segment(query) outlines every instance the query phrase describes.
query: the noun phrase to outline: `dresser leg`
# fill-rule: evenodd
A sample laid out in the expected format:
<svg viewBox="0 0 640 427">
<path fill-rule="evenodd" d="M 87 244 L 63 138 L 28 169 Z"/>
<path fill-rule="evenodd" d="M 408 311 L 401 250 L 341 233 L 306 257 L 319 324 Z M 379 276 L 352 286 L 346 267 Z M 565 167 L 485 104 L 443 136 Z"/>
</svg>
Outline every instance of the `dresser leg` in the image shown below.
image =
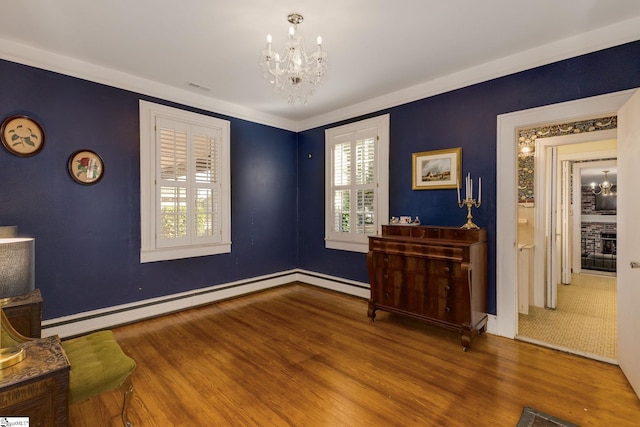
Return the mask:
<svg viewBox="0 0 640 427">
<path fill-rule="evenodd" d="M 463 331 L 461 338 L 461 342 L 463 349 L 465 352 L 469 350 L 471 342 L 471 330 L 464 328 Z"/>
<path fill-rule="evenodd" d="M 376 320 L 375 319 L 376 313 L 375 314 L 376 308 L 371 304 L 369 304 L 367 315 L 371 320 L 372 322 Z"/>
</svg>

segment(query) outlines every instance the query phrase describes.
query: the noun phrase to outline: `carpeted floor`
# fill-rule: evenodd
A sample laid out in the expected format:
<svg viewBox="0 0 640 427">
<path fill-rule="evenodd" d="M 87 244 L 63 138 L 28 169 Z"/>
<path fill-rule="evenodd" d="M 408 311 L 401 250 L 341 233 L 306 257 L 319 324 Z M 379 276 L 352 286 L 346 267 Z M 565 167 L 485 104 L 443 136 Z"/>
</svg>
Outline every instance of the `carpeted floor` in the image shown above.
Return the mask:
<svg viewBox="0 0 640 427">
<path fill-rule="evenodd" d="M 521 417 L 516 427 L 578 427 L 577 425 L 561 420 L 547 414 L 538 411 L 532 408 L 526 407 L 523 410 Z"/>
<path fill-rule="evenodd" d="M 518 337 L 524 339 L 530 338 L 535 341 L 549 344 L 558 348 L 572 350 L 580 354 L 613 361 L 617 360 L 617 320 L 616 281 L 615 277 L 590 274 L 574 274 L 570 285 L 558 285 L 558 304 L 555 310 L 536 307 L 530 307 L 529 315 L 519 314 Z"/>
</svg>

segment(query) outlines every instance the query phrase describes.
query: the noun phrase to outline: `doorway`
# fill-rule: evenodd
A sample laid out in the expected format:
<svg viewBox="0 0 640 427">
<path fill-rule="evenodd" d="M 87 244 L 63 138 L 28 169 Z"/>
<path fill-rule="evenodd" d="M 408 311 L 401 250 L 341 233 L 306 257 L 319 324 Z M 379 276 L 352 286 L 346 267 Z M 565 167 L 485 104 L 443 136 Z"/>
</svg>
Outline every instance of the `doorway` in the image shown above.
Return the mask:
<svg viewBox="0 0 640 427">
<path fill-rule="evenodd" d="M 629 90 L 588 98 L 500 115 L 497 119 L 497 157 L 496 196 L 498 208 L 496 214 L 496 284 L 496 315 L 491 317 L 487 328 L 498 335 L 514 339 L 518 332 L 517 273 L 518 248 L 517 243 L 517 185 L 516 148 L 513 142 L 517 129 L 539 123 L 548 123 L 560 120 L 578 120 L 582 118 L 614 113 L 627 102 L 635 90 Z"/>
<path fill-rule="evenodd" d="M 536 141 L 535 150 L 526 150 L 526 156 L 532 157 L 535 152 L 535 160 L 519 158 L 519 168 L 535 172 L 526 183 L 526 173 L 519 173 L 518 186 L 521 200 L 518 204 L 518 303 L 518 339 L 615 364 L 617 355 L 617 329 L 615 259 L 615 242 L 611 240 L 616 231 L 615 209 L 605 210 L 595 202 L 601 200 L 603 190 L 591 182 L 603 183 L 602 169 L 609 169 L 611 182 L 615 182 L 616 130 L 612 129 L 568 136 L 541 138 Z M 615 194 L 607 202 L 615 201 Z M 523 269 L 534 274 L 523 274 Z"/>
</svg>

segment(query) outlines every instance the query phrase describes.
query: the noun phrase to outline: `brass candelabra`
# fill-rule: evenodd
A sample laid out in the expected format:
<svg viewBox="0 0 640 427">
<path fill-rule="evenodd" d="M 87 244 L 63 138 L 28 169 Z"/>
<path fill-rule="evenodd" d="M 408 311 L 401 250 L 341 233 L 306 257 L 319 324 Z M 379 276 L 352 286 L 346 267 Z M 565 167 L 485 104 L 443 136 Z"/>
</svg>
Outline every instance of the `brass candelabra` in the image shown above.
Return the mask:
<svg viewBox="0 0 640 427">
<path fill-rule="evenodd" d="M 458 204 L 459 208 L 467 207 L 467 222 L 460 228 L 467 229 L 477 229 L 481 228 L 473 222 L 472 207 L 480 208 L 481 204 L 481 192 L 482 194 L 481 177 L 478 181 L 478 198 L 477 200 L 473 198 L 473 180 L 469 174 L 465 178 L 465 198 L 461 200 L 460 193 L 460 183 L 458 183 L 457 190 Z"/>
</svg>

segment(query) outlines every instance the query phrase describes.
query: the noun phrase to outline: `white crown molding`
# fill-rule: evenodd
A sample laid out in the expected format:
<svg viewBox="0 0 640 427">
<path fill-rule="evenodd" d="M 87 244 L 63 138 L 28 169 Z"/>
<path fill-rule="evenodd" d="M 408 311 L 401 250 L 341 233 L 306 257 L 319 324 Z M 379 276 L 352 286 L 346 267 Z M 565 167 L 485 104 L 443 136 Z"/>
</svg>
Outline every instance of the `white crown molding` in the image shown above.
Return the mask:
<svg viewBox="0 0 640 427">
<path fill-rule="evenodd" d="M 382 110 L 437 95 L 464 87 L 537 67 L 630 42 L 640 40 L 640 17 L 639 17 L 525 51 L 458 72 L 398 91 L 340 109 L 299 122 L 299 131 L 309 129 Z"/>
<path fill-rule="evenodd" d="M 395 92 L 300 121 L 291 120 L 159 83 L 122 72 L 20 44 L 7 40 L 0 40 L 0 58 L 19 63 L 107 85 L 233 117 L 290 131 L 298 132 L 383 110 L 503 76 L 633 41 L 640 40 L 640 17 L 638 17 L 519 53 L 442 77 Z"/>
<path fill-rule="evenodd" d="M 298 126 L 296 121 L 289 120 L 238 105 L 170 86 L 112 69 L 69 57 L 49 52 L 4 39 L 0 39 L 0 58 L 13 62 L 38 68 L 118 88 L 216 113 L 296 132 Z"/>
</svg>

